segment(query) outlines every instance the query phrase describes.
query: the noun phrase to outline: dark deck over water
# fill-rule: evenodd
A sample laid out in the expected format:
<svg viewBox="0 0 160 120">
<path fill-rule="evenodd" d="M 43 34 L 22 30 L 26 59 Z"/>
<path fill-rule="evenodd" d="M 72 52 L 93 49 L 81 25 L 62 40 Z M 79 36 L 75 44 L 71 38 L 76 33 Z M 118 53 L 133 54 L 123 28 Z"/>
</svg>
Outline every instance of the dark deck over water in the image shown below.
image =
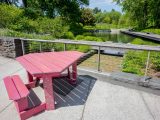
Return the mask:
<svg viewBox="0 0 160 120">
<path fill-rule="evenodd" d="M 156 41 L 160 42 L 160 35 L 149 33 L 136 32 L 130 31 L 124 30 L 126 31 L 122 30 L 121 32 L 126 34 L 134 36 L 143 38 L 148 39 L 155 41 Z"/>
</svg>

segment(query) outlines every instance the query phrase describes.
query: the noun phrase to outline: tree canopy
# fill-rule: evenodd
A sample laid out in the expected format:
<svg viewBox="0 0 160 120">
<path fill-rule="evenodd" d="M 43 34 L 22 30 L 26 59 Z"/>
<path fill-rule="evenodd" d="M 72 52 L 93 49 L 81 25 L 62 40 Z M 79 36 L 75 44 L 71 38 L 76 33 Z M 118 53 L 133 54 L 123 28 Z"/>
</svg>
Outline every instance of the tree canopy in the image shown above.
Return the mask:
<svg viewBox="0 0 160 120">
<path fill-rule="evenodd" d="M 23 4 L 23 7 L 27 9 L 27 10 L 29 9 L 34 11 L 34 10 L 41 12 L 41 14 L 47 16 L 51 18 L 55 18 L 53 17 L 60 15 L 66 19 L 69 20 L 75 21 L 79 21 L 80 19 L 81 14 L 80 9 L 82 6 L 87 5 L 89 4 L 89 0 L 22 0 Z M 0 2 L 5 2 L 7 4 L 13 4 L 19 0 L 1 0 Z"/>
<path fill-rule="evenodd" d="M 139 28 L 143 28 L 141 29 L 148 27 L 154 26 L 155 27 L 160 27 L 160 1 L 158 0 L 112 0 L 114 1 L 118 3 L 118 4 L 122 6 L 124 12 L 127 12 L 129 15 L 130 19 L 134 20 L 135 24 L 137 24 Z"/>
<path fill-rule="evenodd" d="M 81 19 L 81 23 L 84 25 L 92 25 L 92 27 L 95 23 L 95 18 L 93 14 L 93 11 L 91 9 L 87 8 L 81 10 L 82 12 Z"/>
</svg>

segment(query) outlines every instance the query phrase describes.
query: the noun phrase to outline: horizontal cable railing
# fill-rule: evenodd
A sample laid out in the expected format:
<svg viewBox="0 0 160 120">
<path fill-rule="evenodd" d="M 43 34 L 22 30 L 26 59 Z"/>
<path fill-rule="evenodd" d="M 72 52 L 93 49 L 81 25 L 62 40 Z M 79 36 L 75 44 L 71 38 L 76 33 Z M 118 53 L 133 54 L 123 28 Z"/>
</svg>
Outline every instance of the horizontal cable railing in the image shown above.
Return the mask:
<svg viewBox="0 0 160 120">
<path fill-rule="evenodd" d="M 104 57 L 101 53 L 102 50 L 105 50 L 105 48 L 110 48 L 111 50 L 116 49 L 121 49 L 125 50 L 125 53 L 129 52 L 127 51 L 132 51 L 131 52 L 127 54 L 124 54 L 125 62 L 123 61 L 123 63 L 117 63 L 122 61 L 122 60 L 117 61 L 115 58 L 116 64 L 122 64 L 123 66 L 123 71 L 127 72 L 129 71 L 133 71 L 130 73 L 136 73 L 143 74 L 146 78 L 146 76 L 150 75 L 150 71 L 153 73 L 155 68 L 158 71 L 160 71 L 160 57 L 160 46 L 139 45 L 129 44 L 118 43 L 104 42 L 89 41 L 79 40 L 80 41 L 74 40 L 62 39 L 50 40 L 30 39 L 23 39 L 21 38 L 16 40 L 21 40 L 23 54 L 25 54 L 35 52 L 57 51 L 73 50 L 77 50 L 77 46 L 80 45 L 88 46 L 93 47 L 89 49 L 93 49 L 97 51 L 96 55 L 92 57 L 95 58 L 96 56 L 96 60 L 92 62 L 91 66 L 96 66 L 97 71 L 101 72 L 101 66 L 103 67 L 107 66 L 106 64 L 110 62 L 104 62 L 104 58 L 106 61 L 110 58 L 108 57 Z M 149 74 L 148 72 L 149 68 L 150 69 Z M 152 63 L 154 60 L 154 64 Z"/>
</svg>

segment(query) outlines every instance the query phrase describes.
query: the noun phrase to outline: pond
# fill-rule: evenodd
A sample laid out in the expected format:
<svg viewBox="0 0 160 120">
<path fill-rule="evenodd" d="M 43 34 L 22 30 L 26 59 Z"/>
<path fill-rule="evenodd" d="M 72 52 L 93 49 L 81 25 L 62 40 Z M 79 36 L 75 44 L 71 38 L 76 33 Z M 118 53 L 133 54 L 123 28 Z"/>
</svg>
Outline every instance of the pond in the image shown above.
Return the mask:
<svg viewBox="0 0 160 120">
<path fill-rule="evenodd" d="M 115 43 L 135 43 L 135 38 L 137 38 L 126 34 L 121 33 L 120 30 L 116 29 L 112 29 L 114 30 L 111 30 L 111 32 L 104 31 L 91 33 L 92 37 L 93 36 L 99 37 L 103 39 L 103 41 L 111 41 Z M 148 44 L 152 45 L 152 43 L 155 44 L 153 43 L 158 43 L 150 40 L 139 38 L 138 40 L 139 44 L 143 43 L 144 44 Z"/>
<path fill-rule="evenodd" d="M 104 31 L 89 33 L 93 36 L 99 37 L 103 39 L 103 41 L 111 41 L 115 43 L 129 43 L 133 41 L 134 39 L 134 37 L 121 33 L 119 30 L 111 30 L 111 32 L 107 31 Z"/>
</svg>

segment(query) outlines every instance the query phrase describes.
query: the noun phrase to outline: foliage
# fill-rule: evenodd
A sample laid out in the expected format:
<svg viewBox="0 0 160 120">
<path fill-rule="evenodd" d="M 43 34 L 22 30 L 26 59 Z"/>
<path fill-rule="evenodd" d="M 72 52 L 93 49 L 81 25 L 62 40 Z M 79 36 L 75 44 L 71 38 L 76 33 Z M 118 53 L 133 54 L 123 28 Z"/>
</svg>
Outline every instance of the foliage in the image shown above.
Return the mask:
<svg viewBox="0 0 160 120">
<path fill-rule="evenodd" d="M 34 20 L 39 18 L 41 15 L 42 17 L 42 15 L 41 11 L 33 8 L 24 8 L 23 15 L 24 16 L 30 19 L 34 19 Z"/>
<path fill-rule="evenodd" d="M 80 18 L 81 13 L 80 10 L 80 6 L 84 5 L 88 5 L 89 3 L 89 1 L 87 0 L 66 0 L 68 1 L 64 0 L 51 0 L 47 1 L 39 0 L 23 0 L 24 6 L 26 8 L 33 8 L 38 10 L 45 15 L 51 18 L 53 18 L 59 15 L 64 16 L 65 19 L 73 22 L 78 22 Z"/>
<path fill-rule="evenodd" d="M 29 33 L 38 33 L 38 23 L 37 22 L 32 20 L 25 17 L 22 18 L 18 21 L 17 21 L 9 26 L 9 28 L 13 30 L 18 31 Z"/>
<path fill-rule="evenodd" d="M 154 46 L 159 45 L 159 44 L 152 41 L 144 40 L 143 40 L 140 38 L 136 38 L 130 43 L 140 45 L 153 45 Z"/>
<path fill-rule="evenodd" d="M 144 73 L 143 69 L 145 68 L 145 64 L 147 56 L 146 52 L 140 52 L 130 51 L 125 54 L 122 66 L 122 70 L 123 72 L 127 72 L 136 74 L 143 75 Z"/>
<path fill-rule="evenodd" d="M 7 29 L 0 29 L 0 36 L 3 36 L 16 37 L 24 38 L 37 39 L 51 40 L 56 39 L 54 37 L 50 35 L 46 35 L 34 34 L 33 33 L 31 34 L 20 32 L 15 31 Z"/>
<path fill-rule="evenodd" d="M 65 33 L 64 37 L 62 38 L 70 39 L 74 39 L 74 34 L 73 33 L 69 31 L 70 32 Z"/>
<path fill-rule="evenodd" d="M 75 39 L 78 40 L 82 40 L 93 41 L 102 42 L 103 40 L 101 38 L 92 36 L 89 36 L 77 35 Z"/>
<path fill-rule="evenodd" d="M 129 15 L 127 13 L 122 15 L 121 16 L 119 19 L 118 25 L 120 26 L 127 27 L 133 26 L 133 22 L 132 24 L 133 21 L 129 19 Z"/>
<path fill-rule="evenodd" d="M 121 5 L 123 9 L 123 11 L 127 12 L 128 13 L 131 20 L 133 20 L 138 27 L 138 28 L 143 29 L 151 26 L 160 27 L 160 15 L 159 17 L 160 11 L 160 1 L 156 0 L 112 0 L 114 1 Z"/>
<path fill-rule="evenodd" d="M 65 22 L 59 17 L 54 18 L 56 19 L 48 19 L 50 18 L 42 17 L 44 18 L 40 18 L 37 20 L 38 24 L 39 33 L 44 34 L 49 34 L 56 38 L 62 38 L 68 31 L 69 30 L 69 26 L 65 24 Z"/>
<path fill-rule="evenodd" d="M 98 12 L 98 13 L 94 15 L 96 20 L 96 23 L 102 23 L 105 17 L 106 17 L 106 13 L 104 12 Z"/>
<path fill-rule="evenodd" d="M 123 60 L 122 69 L 123 72 L 127 72 L 136 74 L 140 75 L 144 75 L 146 64 L 146 63 L 148 52 L 144 51 L 137 52 L 133 51 L 130 51 L 126 53 Z M 151 52 L 150 60 L 149 64 L 150 68 L 151 68 L 155 71 L 160 71 L 160 54 L 157 52 Z"/>
<path fill-rule="evenodd" d="M 145 29 L 141 31 L 144 32 L 151 33 L 158 34 L 160 35 L 160 29 L 155 29 L 151 28 L 149 29 Z"/>
<path fill-rule="evenodd" d="M 100 11 L 102 10 L 97 7 L 96 6 L 93 10 L 93 13 L 96 14 L 100 12 L 102 12 Z"/>
<path fill-rule="evenodd" d="M 84 40 L 85 36 L 81 35 L 77 35 L 75 39 L 78 40 Z"/>
<path fill-rule="evenodd" d="M 70 27 L 69 31 L 70 30 L 74 35 L 82 34 L 84 32 L 83 25 L 84 24 L 78 23 L 68 23 Z"/>
<path fill-rule="evenodd" d="M 84 40 L 91 41 L 95 41 L 100 42 L 104 41 L 100 38 L 91 36 L 85 36 Z"/>
<path fill-rule="evenodd" d="M 78 49 L 77 50 L 81 52 L 87 52 L 91 49 L 90 46 L 83 45 L 79 45 Z"/>
<path fill-rule="evenodd" d="M 14 23 L 20 19 L 23 12 L 23 10 L 19 9 L 18 10 L 15 6 L 3 4 L 0 4 L 0 28 L 4 28 L 8 27 L 12 24 Z"/>
<path fill-rule="evenodd" d="M 113 9 L 112 10 L 109 14 L 110 19 L 112 24 L 116 24 L 117 25 L 121 15 L 121 13 L 116 11 Z"/>
<path fill-rule="evenodd" d="M 121 17 L 121 13 L 117 11 L 116 12 L 113 8 L 112 11 L 108 12 L 104 11 L 105 12 L 97 12 L 99 13 L 95 14 L 96 22 L 98 23 L 102 23 L 113 24 L 118 25 L 120 17 Z"/>
<path fill-rule="evenodd" d="M 92 10 L 88 8 L 86 8 L 82 9 L 82 11 L 81 20 L 80 20 L 83 25 L 89 25 L 94 26 L 95 24 L 95 18 L 93 14 L 93 11 Z"/>
</svg>

